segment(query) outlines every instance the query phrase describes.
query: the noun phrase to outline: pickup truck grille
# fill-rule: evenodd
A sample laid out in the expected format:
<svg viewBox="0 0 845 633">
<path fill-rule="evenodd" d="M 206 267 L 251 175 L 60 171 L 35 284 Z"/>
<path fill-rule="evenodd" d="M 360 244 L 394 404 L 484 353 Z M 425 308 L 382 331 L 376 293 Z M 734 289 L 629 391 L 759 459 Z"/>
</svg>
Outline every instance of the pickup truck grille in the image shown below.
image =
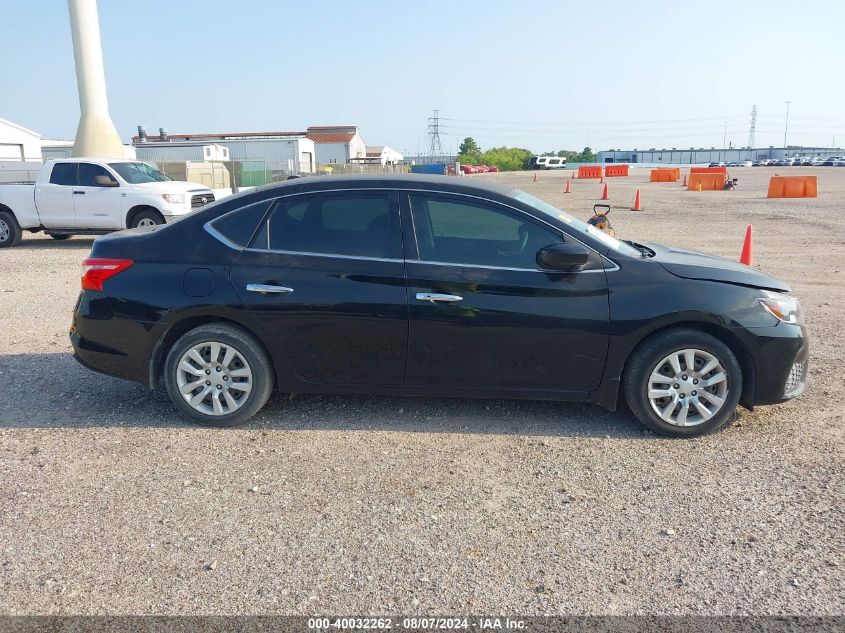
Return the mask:
<svg viewBox="0 0 845 633">
<path fill-rule="evenodd" d="M 199 208 L 207 204 L 215 201 L 214 193 L 208 193 L 204 194 L 193 195 L 191 199 L 191 208 L 194 209 Z"/>
</svg>

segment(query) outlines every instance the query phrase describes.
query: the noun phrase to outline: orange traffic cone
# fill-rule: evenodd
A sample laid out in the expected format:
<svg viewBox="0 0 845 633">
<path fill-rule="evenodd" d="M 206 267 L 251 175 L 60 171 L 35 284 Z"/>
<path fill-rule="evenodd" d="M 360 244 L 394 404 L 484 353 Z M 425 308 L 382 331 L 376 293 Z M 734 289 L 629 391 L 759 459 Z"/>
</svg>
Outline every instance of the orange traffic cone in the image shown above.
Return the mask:
<svg viewBox="0 0 845 633">
<path fill-rule="evenodd" d="M 571 193 L 570 184 L 570 179 L 568 179 L 567 178 L 566 183 L 565 193 Z"/>
<path fill-rule="evenodd" d="M 607 183 L 605 183 L 602 195 L 601 200 L 609 200 L 608 189 Z"/>
<path fill-rule="evenodd" d="M 575 179 L 576 175 L 576 173 L 577 172 L 573 171 L 570 178 L 573 179 Z"/>
<path fill-rule="evenodd" d="M 538 177 L 536 171 L 533 176 L 533 182 L 537 182 L 538 181 Z"/>
<path fill-rule="evenodd" d="M 684 174 L 683 185 L 683 187 L 687 187 L 688 186 L 687 175 L 688 174 Z"/>
<path fill-rule="evenodd" d="M 753 266 L 752 226 L 750 223 L 747 228 L 739 262 L 748 266 Z"/>
<path fill-rule="evenodd" d="M 600 174 L 600 183 L 603 183 L 604 182 L 603 178 L 603 174 Z"/>
<path fill-rule="evenodd" d="M 637 188 L 635 198 L 634 205 L 632 208 L 633 211 L 642 211 L 640 197 L 640 190 L 638 189 Z"/>
</svg>

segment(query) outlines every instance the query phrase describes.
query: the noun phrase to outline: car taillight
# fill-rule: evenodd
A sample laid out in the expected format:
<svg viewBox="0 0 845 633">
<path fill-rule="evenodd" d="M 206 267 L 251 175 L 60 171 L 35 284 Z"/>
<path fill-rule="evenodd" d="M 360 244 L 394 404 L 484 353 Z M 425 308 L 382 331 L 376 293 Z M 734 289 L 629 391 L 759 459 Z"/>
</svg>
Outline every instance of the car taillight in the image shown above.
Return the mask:
<svg viewBox="0 0 845 633">
<path fill-rule="evenodd" d="M 133 265 L 133 260 L 123 259 L 99 258 L 93 257 L 83 261 L 82 289 L 102 292 L 104 282 Z"/>
</svg>

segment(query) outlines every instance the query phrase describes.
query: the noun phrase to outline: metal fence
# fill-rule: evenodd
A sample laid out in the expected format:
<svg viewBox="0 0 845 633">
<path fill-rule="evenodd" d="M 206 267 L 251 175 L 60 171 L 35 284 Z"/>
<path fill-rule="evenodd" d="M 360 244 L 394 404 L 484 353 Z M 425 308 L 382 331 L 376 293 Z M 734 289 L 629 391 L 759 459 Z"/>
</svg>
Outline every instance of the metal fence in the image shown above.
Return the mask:
<svg viewBox="0 0 845 633">
<path fill-rule="evenodd" d="M 367 174 L 390 173 L 408 173 L 410 166 L 403 164 L 391 164 L 383 165 L 379 163 L 351 163 L 339 164 L 332 163 L 330 164 L 317 164 L 317 173 L 334 174 L 338 175 L 347 174 Z"/>
</svg>

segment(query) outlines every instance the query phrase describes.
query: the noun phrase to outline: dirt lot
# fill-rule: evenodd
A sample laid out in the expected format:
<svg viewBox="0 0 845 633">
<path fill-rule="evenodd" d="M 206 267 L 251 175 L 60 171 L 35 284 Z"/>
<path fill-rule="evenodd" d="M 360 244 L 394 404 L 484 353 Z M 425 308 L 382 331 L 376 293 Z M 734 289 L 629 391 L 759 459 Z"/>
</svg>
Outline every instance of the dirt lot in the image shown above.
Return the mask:
<svg viewBox="0 0 845 633">
<path fill-rule="evenodd" d="M 369 397 L 276 396 L 253 424 L 238 429 L 213 432 L 181 421 L 164 395 L 86 371 L 70 357 L 67 329 L 78 288 L 79 265 L 90 247 L 90 239 L 77 238 L 61 243 L 35 236 L 0 254 L 0 496 L 0 614 L 216 613 L 599 614 L 842 614 L 845 601 L 845 479 L 843 475 L 845 346 L 841 333 L 845 312 L 845 168 L 732 169 L 741 186 L 736 192 L 687 192 L 678 184 L 649 184 L 646 169 L 609 181 L 612 204 L 630 208 L 639 186 L 644 212 L 615 208 L 611 216 L 620 236 L 660 241 L 737 258 L 746 224 L 754 223 L 756 264 L 791 283 L 803 301 L 812 338 L 811 391 L 794 403 L 738 413 L 736 423 L 719 434 L 689 441 L 663 439 L 643 432 L 631 415 L 583 405 L 525 402 L 433 400 Z M 517 185 L 585 218 L 602 190 L 597 181 L 572 181 L 572 194 L 564 194 L 564 173 L 542 171 L 536 184 L 528 173 L 477 176 Z M 819 173 L 819 199 L 765 200 L 767 177 L 776 173 Z"/>
</svg>

